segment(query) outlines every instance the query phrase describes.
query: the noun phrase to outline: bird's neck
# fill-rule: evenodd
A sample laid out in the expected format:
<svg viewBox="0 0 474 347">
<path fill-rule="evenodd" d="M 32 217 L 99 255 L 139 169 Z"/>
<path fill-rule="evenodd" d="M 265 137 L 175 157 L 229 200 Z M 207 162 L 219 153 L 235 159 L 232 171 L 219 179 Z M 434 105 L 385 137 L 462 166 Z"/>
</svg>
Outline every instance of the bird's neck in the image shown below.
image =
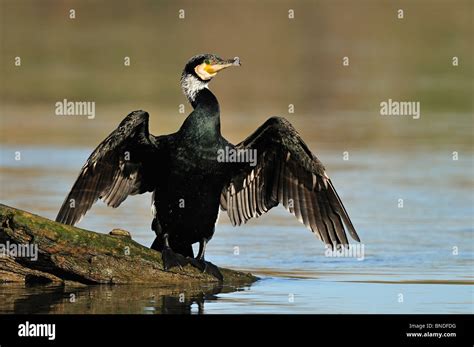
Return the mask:
<svg viewBox="0 0 474 347">
<path fill-rule="evenodd" d="M 204 146 L 208 146 L 216 143 L 221 134 L 220 117 L 220 110 L 218 101 L 214 94 L 206 86 L 197 91 L 192 99 L 187 95 L 190 102 L 194 109 L 194 110 L 187 118 L 183 124 L 181 130 L 186 136 L 194 139 Z"/>
<path fill-rule="evenodd" d="M 206 87 L 197 92 L 194 100 L 190 101 L 191 104 L 195 110 L 201 110 L 210 116 L 215 116 L 219 117 L 220 109 L 218 101 L 214 94 Z"/>
</svg>

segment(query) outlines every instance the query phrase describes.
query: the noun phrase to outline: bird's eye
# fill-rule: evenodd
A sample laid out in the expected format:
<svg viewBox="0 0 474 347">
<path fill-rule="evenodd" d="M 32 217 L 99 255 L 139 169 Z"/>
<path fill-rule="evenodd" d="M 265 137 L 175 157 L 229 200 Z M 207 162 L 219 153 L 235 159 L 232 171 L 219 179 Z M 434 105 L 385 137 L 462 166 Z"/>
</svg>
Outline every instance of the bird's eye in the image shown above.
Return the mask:
<svg viewBox="0 0 474 347">
<path fill-rule="evenodd" d="M 208 58 L 207 60 L 206 58 L 205 63 L 209 65 L 210 64 L 210 60 Z"/>
</svg>

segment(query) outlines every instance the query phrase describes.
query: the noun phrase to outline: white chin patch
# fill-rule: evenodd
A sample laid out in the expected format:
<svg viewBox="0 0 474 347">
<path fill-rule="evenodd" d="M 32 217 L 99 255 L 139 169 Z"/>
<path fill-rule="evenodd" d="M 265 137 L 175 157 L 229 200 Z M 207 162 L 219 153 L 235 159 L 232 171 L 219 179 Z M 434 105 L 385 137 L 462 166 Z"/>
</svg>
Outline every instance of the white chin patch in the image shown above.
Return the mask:
<svg viewBox="0 0 474 347">
<path fill-rule="evenodd" d="M 188 98 L 190 101 L 194 101 L 196 96 L 199 91 L 205 88 L 207 88 L 208 84 L 207 83 L 200 80 L 196 77 L 190 74 L 184 75 L 181 81 L 181 85 L 184 93 Z"/>
</svg>

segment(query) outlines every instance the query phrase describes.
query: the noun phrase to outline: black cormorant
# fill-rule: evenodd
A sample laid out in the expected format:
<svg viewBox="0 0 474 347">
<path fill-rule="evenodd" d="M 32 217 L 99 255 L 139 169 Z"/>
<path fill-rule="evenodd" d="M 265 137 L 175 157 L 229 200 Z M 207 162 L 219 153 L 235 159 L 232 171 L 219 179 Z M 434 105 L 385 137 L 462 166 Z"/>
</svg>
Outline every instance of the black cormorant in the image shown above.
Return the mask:
<svg viewBox="0 0 474 347">
<path fill-rule="evenodd" d="M 130 113 L 120 124 L 90 155 L 59 212 L 56 221 L 68 224 L 75 225 L 99 198 L 112 207 L 117 207 L 130 195 L 153 192 L 152 205 L 154 216 L 152 227 L 157 236 L 151 248 L 161 251 L 165 269 L 190 263 L 222 280 L 218 267 L 204 260 L 206 245 L 214 233 L 219 207 L 226 211 L 233 225 L 239 225 L 254 217 L 258 217 L 280 203 L 292 213 L 326 244 L 331 247 L 347 246 L 346 228 L 354 240 L 360 241 L 352 223 L 323 165 L 310 150 L 290 123 L 285 118 L 271 117 L 244 141 L 236 145 L 229 143 L 221 134 L 219 105 L 215 96 L 208 88 L 208 84 L 219 71 L 232 66 L 240 66 L 239 58 L 224 60 L 213 54 L 196 55 L 187 62 L 181 77 L 182 89 L 194 109 L 177 132 L 169 135 L 155 136 L 149 133 L 148 125 L 149 117 L 148 112 L 138 111 Z M 199 242 L 199 254 L 194 258 L 192 245 Z M 253 153 L 256 160 L 250 162 Z"/>
</svg>

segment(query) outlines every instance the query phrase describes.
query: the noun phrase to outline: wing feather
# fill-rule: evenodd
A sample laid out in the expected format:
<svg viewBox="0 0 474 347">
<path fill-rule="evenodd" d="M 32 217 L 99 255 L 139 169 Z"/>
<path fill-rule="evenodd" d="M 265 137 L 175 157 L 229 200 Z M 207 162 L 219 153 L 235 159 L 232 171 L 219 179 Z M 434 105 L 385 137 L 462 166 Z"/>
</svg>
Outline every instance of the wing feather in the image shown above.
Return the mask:
<svg viewBox="0 0 474 347">
<path fill-rule="evenodd" d="M 296 131 L 287 120 L 273 116 L 244 141 L 235 146 L 237 150 L 257 150 L 257 166 L 243 165 L 237 166 L 232 171 L 228 183 L 224 188 L 221 195 L 221 208 L 226 209 L 233 225 L 239 225 L 246 222 L 253 217 L 257 217 L 280 203 L 328 246 L 348 245 L 346 229 L 354 240 L 360 240 L 345 208 L 325 170 L 324 166 L 309 149 Z"/>
<path fill-rule="evenodd" d="M 94 150 L 82 168 L 78 177 L 62 205 L 57 217 L 56 221 L 66 224 L 74 225 L 79 221 L 98 199 L 102 199 L 108 206 L 117 207 L 130 195 L 139 194 L 154 190 L 154 182 L 151 178 L 155 176 L 157 168 L 155 163 L 159 161 L 159 140 L 148 133 L 148 113 L 143 111 L 136 111 L 129 114 L 111 134 Z"/>
</svg>

